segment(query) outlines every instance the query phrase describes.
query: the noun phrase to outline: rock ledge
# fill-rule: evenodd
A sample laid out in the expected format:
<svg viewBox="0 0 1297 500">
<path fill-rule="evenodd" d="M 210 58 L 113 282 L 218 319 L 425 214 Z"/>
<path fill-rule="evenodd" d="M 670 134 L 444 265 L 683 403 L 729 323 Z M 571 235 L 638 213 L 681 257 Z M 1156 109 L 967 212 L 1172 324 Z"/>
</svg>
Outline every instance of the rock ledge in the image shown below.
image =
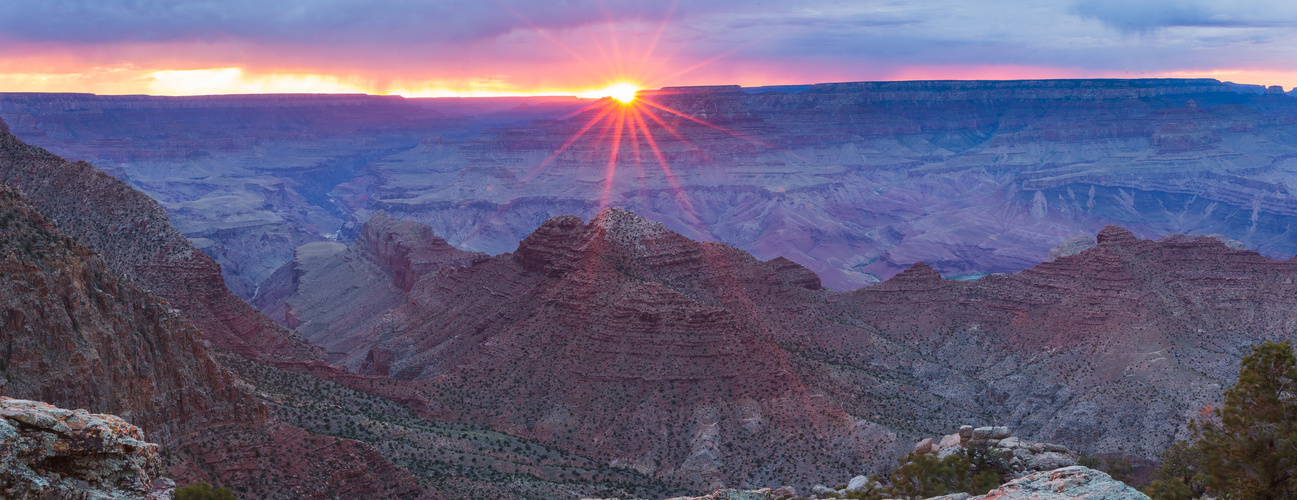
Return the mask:
<svg viewBox="0 0 1297 500">
<path fill-rule="evenodd" d="M 92 414 L 84 410 L 66 410 L 41 402 L 0 397 L 0 496 L 7 498 L 83 498 L 99 500 L 160 500 L 173 498 L 174 482 L 159 476 L 161 462 L 156 444 L 145 442 L 142 430 L 114 415 Z"/>
</svg>

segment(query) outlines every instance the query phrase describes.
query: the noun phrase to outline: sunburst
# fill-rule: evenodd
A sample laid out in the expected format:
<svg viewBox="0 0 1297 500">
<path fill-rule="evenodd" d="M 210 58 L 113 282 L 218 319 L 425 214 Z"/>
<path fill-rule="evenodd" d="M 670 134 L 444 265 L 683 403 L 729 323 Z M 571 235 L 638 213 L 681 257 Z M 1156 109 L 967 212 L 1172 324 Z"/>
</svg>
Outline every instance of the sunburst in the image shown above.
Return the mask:
<svg viewBox="0 0 1297 500">
<path fill-rule="evenodd" d="M 603 58 L 602 65 L 593 63 L 561 41 L 524 19 L 538 34 L 559 47 L 588 68 L 606 78 L 607 83 L 604 87 L 580 93 L 580 97 L 597 99 L 593 104 L 559 119 L 561 121 L 586 119 L 571 136 L 542 161 L 532 167 L 522 180 L 528 181 L 536 177 L 578 141 L 594 130 L 598 134 L 596 143 L 609 153 L 604 169 L 602 191 L 599 206 L 601 211 L 609 206 L 624 141 L 629 141 L 629 150 L 643 189 L 645 163 L 656 163 L 674 195 L 695 227 L 703 226 L 660 147 L 660 138 L 654 135 L 665 132 L 676 140 L 696 150 L 700 150 L 675 127 L 668 123 L 668 119 L 679 118 L 685 123 L 701 125 L 772 150 L 778 150 L 774 146 L 658 103 L 656 98 L 671 94 L 663 91 L 643 92 L 644 88 L 652 88 L 736 53 L 748 45 L 741 46 L 665 76 L 659 76 L 669 58 L 655 60 L 654 53 L 669 23 L 674 6 L 668 12 L 642 51 L 637 54 L 624 54 L 615 32 L 609 32 L 610 44 L 592 38 L 591 44 Z M 652 154 L 647 162 L 641 155 L 646 152 Z M 614 24 L 609 17 L 609 27 Z"/>
</svg>

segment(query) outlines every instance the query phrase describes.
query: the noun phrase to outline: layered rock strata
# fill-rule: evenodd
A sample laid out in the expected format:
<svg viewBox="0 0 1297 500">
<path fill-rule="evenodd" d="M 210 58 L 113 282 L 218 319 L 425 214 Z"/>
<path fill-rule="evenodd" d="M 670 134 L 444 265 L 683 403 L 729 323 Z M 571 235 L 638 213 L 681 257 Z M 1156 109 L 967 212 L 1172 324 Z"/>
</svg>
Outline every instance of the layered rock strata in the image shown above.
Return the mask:
<svg viewBox="0 0 1297 500">
<path fill-rule="evenodd" d="M 709 482 L 807 488 L 816 482 L 880 470 L 913 448 L 907 444 L 971 421 L 995 421 L 1017 430 L 1016 442 L 1002 429 L 984 429 L 990 437 L 953 436 L 952 447 L 987 438 L 1022 462 L 1021 472 L 1068 464 L 1075 452 L 1154 458 L 1184 431 L 1183 424 L 1231 383 L 1242 355 L 1260 339 L 1294 339 L 1297 329 L 1297 259 L 1274 260 L 1208 236 L 1176 235 L 1149 241 L 1116 226 L 1099 231 L 1094 244 L 1016 274 L 994 275 L 970 282 L 945 279 L 932 267 L 919 263 L 879 285 L 845 294 L 818 288 L 787 261 L 762 262 L 725 245 L 695 242 L 624 210 L 609 209 L 587 222 L 569 215 L 548 220 L 508 255 L 468 257 L 425 269 L 406 291 L 406 265 L 374 254 L 382 218 L 348 249 L 294 264 L 304 278 L 278 307 L 292 307 L 307 338 L 328 347 L 330 358 L 361 373 L 383 373 L 424 384 L 430 413 L 537 439 L 703 492 Z M 352 288 L 354 269 L 363 270 L 357 296 L 321 292 Z M 424 238 L 434 250 L 442 240 Z M 328 285 L 312 293 L 309 283 Z"/>
<path fill-rule="evenodd" d="M 808 272 L 787 261 L 762 262 L 724 245 L 695 242 L 621 209 L 609 209 L 587 223 L 571 216 L 550 218 L 512 253 L 493 257 L 447 251 L 441 239 L 415 238 L 424 250 L 395 251 L 418 232 L 380 216 L 367 224 L 356 243 L 326 259 L 296 262 L 297 291 L 270 310 L 292 310 L 301 323 L 298 330 L 325 349 L 332 360 L 355 371 L 421 381 L 429 390 L 430 412 L 442 418 L 480 422 L 511 434 L 540 440 L 696 490 L 748 480 L 762 482 L 869 466 L 888 457 L 896 435 L 842 412 L 808 388 L 789 354 L 772 341 L 771 331 L 803 319 L 804 301 L 821 291 Z M 439 255 L 418 260 L 438 264 L 409 275 L 408 259 L 393 259 L 392 255 Z M 815 468 L 827 456 L 834 460 Z"/>
<path fill-rule="evenodd" d="M 350 240 L 371 213 L 381 210 L 398 219 L 421 221 L 459 248 L 496 253 L 509 251 L 542 221 L 564 213 L 590 218 L 609 205 L 626 207 L 694 239 L 723 242 L 767 259 L 783 256 L 817 272 L 827 287 L 846 290 L 881 281 L 922 260 L 949 277 L 1019 271 L 1045 259 L 1050 247 L 1115 223 L 1145 235 L 1221 233 L 1271 257 L 1287 257 L 1297 249 L 1286 228 L 1297 222 L 1292 179 L 1297 167 L 1297 98 L 1206 79 L 1085 80 L 860 82 L 750 89 L 731 86 L 673 88 L 641 93 L 635 134 L 599 134 L 619 116 L 599 108 L 571 113 L 593 103 L 572 99 L 403 99 L 390 96 L 239 96 L 165 97 L 70 94 L 0 94 L 0 113 L 22 138 L 69 158 L 91 161 L 160 200 L 181 230 L 221 263 L 229 284 L 244 299 L 260 295 L 259 286 L 305 242 Z M 573 138 L 594 119 L 584 138 Z"/>
</svg>

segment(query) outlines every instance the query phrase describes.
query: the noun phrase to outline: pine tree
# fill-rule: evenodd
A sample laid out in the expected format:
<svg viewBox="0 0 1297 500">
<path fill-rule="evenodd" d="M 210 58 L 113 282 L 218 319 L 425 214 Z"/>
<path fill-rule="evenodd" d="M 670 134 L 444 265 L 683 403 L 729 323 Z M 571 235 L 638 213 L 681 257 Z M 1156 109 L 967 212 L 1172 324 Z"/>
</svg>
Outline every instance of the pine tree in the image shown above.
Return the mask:
<svg viewBox="0 0 1297 500">
<path fill-rule="evenodd" d="M 1197 446 L 1201 455 L 1200 479 L 1208 488 L 1208 494 L 1236 499 L 1297 499 L 1297 361 L 1289 341 L 1260 343 L 1242 362 L 1238 382 L 1226 392 L 1224 405 L 1213 413 L 1216 418 L 1195 423 L 1193 429 L 1198 439 Z"/>
</svg>

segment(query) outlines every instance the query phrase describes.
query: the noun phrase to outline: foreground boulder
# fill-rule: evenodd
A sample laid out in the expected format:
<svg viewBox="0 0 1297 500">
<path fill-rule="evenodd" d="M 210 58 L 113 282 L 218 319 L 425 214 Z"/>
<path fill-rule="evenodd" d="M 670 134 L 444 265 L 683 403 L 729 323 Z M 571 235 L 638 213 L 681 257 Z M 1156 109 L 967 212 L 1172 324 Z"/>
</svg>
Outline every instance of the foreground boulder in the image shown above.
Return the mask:
<svg viewBox="0 0 1297 500">
<path fill-rule="evenodd" d="M 965 494 L 949 495 L 936 498 L 944 500 L 1149 500 L 1148 496 L 1103 472 L 1080 466 L 1072 466 L 1054 470 L 1034 473 L 1009 482 L 981 496 L 969 496 Z"/>
<path fill-rule="evenodd" d="M 145 442 L 142 430 L 114 415 L 92 414 L 84 410 L 66 410 L 41 402 L 0 397 L 0 497 L 14 499 L 74 498 L 111 499 L 170 499 L 175 485 L 171 480 L 159 477 L 161 466 L 157 445 Z"/>
</svg>

